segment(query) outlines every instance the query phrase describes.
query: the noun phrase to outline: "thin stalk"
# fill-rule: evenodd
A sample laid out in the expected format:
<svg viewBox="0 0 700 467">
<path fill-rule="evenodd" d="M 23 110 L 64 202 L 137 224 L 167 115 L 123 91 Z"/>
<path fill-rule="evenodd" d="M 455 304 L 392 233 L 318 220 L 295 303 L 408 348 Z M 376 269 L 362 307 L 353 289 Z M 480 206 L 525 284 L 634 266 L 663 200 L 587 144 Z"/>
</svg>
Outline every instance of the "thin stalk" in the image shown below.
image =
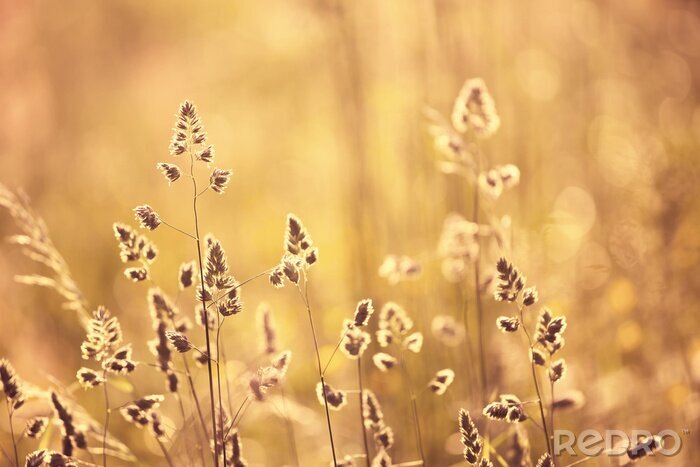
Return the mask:
<svg viewBox="0 0 700 467">
<path fill-rule="evenodd" d="M 554 462 L 554 458 L 553 451 L 551 445 L 551 439 L 550 437 L 543 406 L 543 401 L 537 376 L 534 361 L 531 361 L 531 367 L 532 375 L 536 391 L 541 419 L 546 438 L 548 453 Z M 530 350 L 534 347 L 529 333 L 524 323 L 523 311 L 522 307 L 519 307 L 521 326 L 528 340 Z"/>
<path fill-rule="evenodd" d="M 237 422 L 238 415 L 241 414 L 241 418 L 242 420 L 242 416 L 241 412 L 248 401 L 251 395 L 247 395 L 239 407 L 234 416 L 233 416 L 229 427 L 224 435 L 224 438 L 228 437 L 230 430 L 236 426 L 237 426 L 240 421 L 240 418 Z"/>
<path fill-rule="evenodd" d="M 202 296 L 202 307 L 204 316 L 206 348 L 208 356 L 207 362 L 212 423 L 212 437 L 216 439 L 216 426 L 215 403 L 213 381 L 213 375 L 211 359 L 211 346 L 209 333 L 208 318 L 208 312 L 205 298 L 204 275 L 199 227 L 197 205 L 197 184 L 194 175 L 194 156 L 190 153 L 190 173 L 193 185 L 193 209 L 196 241 Z M 213 453 L 215 467 L 218 467 L 219 463 L 218 456 Z"/>
<path fill-rule="evenodd" d="M 174 226 L 161 219 L 161 223 L 184 235 L 185 235 L 192 239 L 196 240 L 198 239 L 194 236 L 193 236 L 185 231 Z"/>
<path fill-rule="evenodd" d="M 9 424 L 12 441 L 14 453 L 16 467 L 19 467 L 19 459 L 16 441 L 15 438 L 14 431 L 12 423 L 13 410 L 10 409 L 10 400 L 8 399 L 6 404 L 7 408 Z"/>
<path fill-rule="evenodd" d="M 247 409 L 252 405 L 252 401 L 251 401 L 244 407 L 240 415 L 240 417 L 236 423 L 236 427 L 237 426 L 241 423 L 243 418 L 246 413 Z"/>
<path fill-rule="evenodd" d="M 218 398 L 220 423 L 221 427 L 221 448 L 225 451 L 225 439 L 223 434 L 224 430 L 224 416 L 222 399 L 220 367 L 219 363 L 220 357 L 220 331 L 224 321 L 221 318 L 220 313 L 217 312 L 217 328 L 215 344 L 216 348 L 217 360 L 216 366 Z M 227 467 L 227 455 L 222 455 L 224 467 Z"/>
<path fill-rule="evenodd" d="M 106 441 L 109 422 L 110 412 L 108 389 L 107 373 L 105 369 L 103 372 L 103 385 L 105 405 L 105 420 L 103 429 L 102 450 L 103 466 L 106 467 L 107 465 Z"/>
<path fill-rule="evenodd" d="M 363 392 L 364 394 L 363 385 L 362 375 L 361 358 L 361 354 L 357 360 L 358 383 L 359 389 L 359 409 L 361 425 L 361 430 L 364 447 L 366 458 L 366 463 L 367 467 L 370 467 L 370 460 L 369 447 L 366 434 L 365 426 L 365 422 L 363 410 Z"/>
<path fill-rule="evenodd" d="M 554 435 L 555 431 L 554 426 L 554 382 L 550 379 L 550 390 L 551 394 L 550 405 L 550 428 L 552 432 L 552 439 L 551 441 L 553 449 L 554 447 Z M 555 467 L 558 466 L 553 452 L 552 454 L 552 460 Z"/>
<path fill-rule="evenodd" d="M 157 441 L 159 446 L 165 457 L 167 462 L 170 467 L 174 467 L 174 465 L 167 450 L 163 444 L 160 440 L 156 438 Z"/>
<path fill-rule="evenodd" d="M 308 298 L 308 283 L 306 275 L 304 273 L 304 292 L 303 294 L 300 287 L 297 283 L 297 289 L 306 307 L 312 333 L 318 369 L 319 378 L 321 383 L 322 393 L 324 401 L 325 412 L 329 436 L 332 452 L 334 466 L 337 467 L 337 461 L 329 409 L 325 390 L 326 385 L 321 364 L 320 353 L 312 315 Z"/>
<path fill-rule="evenodd" d="M 237 410 L 234 416 L 233 415 L 231 426 L 233 426 L 236 424 L 236 420 L 238 417 L 238 416 L 248 400 L 249 400 L 250 396 L 246 396 L 245 398 Z"/>
<path fill-rule="evenodd" d="M 184 354 L 181 354 L 185 369 L 185 373 L 187 378 L 191 393 L 197 410 L 198 416 L 201 426 L 206 438 L 207 436 L 206 424 L 203 415 L 200 403 L 196 391 L 189 367 L 188 362 Z"/>
<path fill-rule="evenodd" d="M 576 461 L 565 466 L 566 467 L 572 467 L 588 461 L 594 459 L 594 457 L 590 456 L 592 457 L 586 457 L 582 459 Z"/>
<path fill-rule="evenodd" d="M 416 438 L 417 443 L 422 463 L 422 465 L 425 465 L 425 457 L 422 442 L 422 438 L 420 424 L 417 407 L 417 399 L 410 376 L 406 368 L 403 354 L 403 350 L 402 348 L 399 354 L 400 358 L 400 363 L 407 385 L 410 397 Z"/>
<path fill-rule="evenodd" d="M 194 386 L 194 382 L 192 379 L 192 373 L 190 373 L 190 366 L 184 354 L 181 354 L 182 360 L 185 366 L 185 372 L 192 396 L 192 400 L 194 400 L 194 404 L 197 409 L 197 413 L 201 430 L 196 430 L 197 434 L 197 438 L 199 441 L 199 453 L 202 458 L 202 465 L 206 465 L 204 458 L 204 446 L 209 446 L 207 431 L 207 425 L 204 420 L 204 416 L 202 413 L 202 408 L 199 402 L 199 397 L 197 397 L 197 391 Z M 202 440 L 202 431 L 204 434 L 204 440 Z"/>
<path fill-rule="evenodd" d="M 239 288 L 255 279 L 256 279 L 271 272 L 275 267 L 268 269 L 257 274 L 229 288 L 225 289 L 224 288 L 225 292 L 218 297 L 212 301 L 207 305 L 207 309 L 208 308 L 214 305 L 227 296 L 228 293 Z"/>
<path fill-rule="evenodd" d="M 208 437 L 204 418 L 191 374 L 188 362 L 185 354 L 180 354 L 182 359 L 192 398 L 194 400 L 201 428 L 204 434 L 205 443 L 202 440 L 200 430 L 195 430 L 199 444 L 198 449 L 202 458 L 202 464 L 205 465 L 203 446 L 208 445 L 207 438 Z M 185 417 L 184 407 L 179 392 L 178 393 L 178 399 L 183 415 L 183 421 Z M 174 319 L 171 317 L 171 323 L 174 329 L 176 327 Z M 197 350 L 202 353 L 198 348 Z"/>
<path fill-rule="evenodd" d="M 351 328 L 347 328 L 335 347 L 329 359 L 326 364 L 323 368 L 322 372 L 325 376 L 325 373 L 332 361 L 334 357 L 339 349 L 340 346 L 347 335 Z"/>
</svg>

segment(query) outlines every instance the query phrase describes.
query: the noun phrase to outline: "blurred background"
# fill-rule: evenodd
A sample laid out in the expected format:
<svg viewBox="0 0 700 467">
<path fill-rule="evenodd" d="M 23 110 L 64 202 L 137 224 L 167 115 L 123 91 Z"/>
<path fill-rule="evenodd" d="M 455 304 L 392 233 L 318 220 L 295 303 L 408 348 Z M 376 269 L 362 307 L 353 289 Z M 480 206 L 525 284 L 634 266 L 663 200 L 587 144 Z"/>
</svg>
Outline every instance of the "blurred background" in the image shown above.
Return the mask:
<svg viewBox="0 0 700 467">
<path fill-rule="evenodd" d="M 170 160 L 168 145 L 178 106 L 185 98 L 194 101 L 216 152 L 215 165 L 234 171 L 226 195 L 206 194 L 200 213 L 203 229 L 215 233 L 226 248 L 234 275 L 241 281 L 278 263 L 287 212 L 294 212 L 304 221 L 320 251 L 320 262 L 311 270 L 310 295 L 325 356 L 329 356 L 358 299 L 371 297 L 377 308 L 390 299 L 403 305 L 427 338 L 422 353 L 407 359 L 412 378 L 419 386 L 441 368 L 454 368 L 457 380 L 443 397 L 423 393 L 418 400 L 429 466 L 446 466 L 461 462 L 455 419 L 460 406 L 479 413 L 474 380 L 462 370 L 469 355 L 462 344 L 450 348 L 431 336 L 431 322 L 438 314 L 462 318 L 460 289 L 445 279 L 434 256 L 444 219 L 450 211 L 471 215 L 471 190 L 462 178 L 442 174 L 424 113 L 427 106 L 448 116 L 465 78 L 482 76 L 495 100 L 502 127 L 482 148 L 490 164 L 514 163 L 521 169 L 520 185 L 504 194 L 494 207 L 496 215 L 511 215 L 513 243 L 509 256 L 540 291 L 540 302 L 570 320 L 563 354 L 571 369 L 561 387 L 584 392 L 586 406 L 557 416 L 557 429 L 684 430 L 681 457 L 645 460 L 651 465 L 691 465 L 700 444 L 700 311 L 698 150 L 700 146 L 700 4 L 692 1 L 491 1 L 424 0 L 396 2 L 325 0 L 208 2 L 9 2 L 0 3 L 0 141 L 0 182 L 28 193 L 92 308 L 102 303 L 118 316 L 138 360 L 153 361 L 144 341 L 152 338 L 145 286 L 125 279 L 110 225 L 116 221 L 134 223 L 131 208 L 148 202 L 170 223 L 191 230 L 190 187 L 185 182 L 168 186 L 154 165 Z M 62 310 L 55 292 L 16 284 L 12 276 L 38 271 L 13 245 L 0 246 L 0 355 L 10 359 L 21 377 L 41 387 L 74 382 L 84 333 L 74 312 Z M 254 309 L 265 300 L 275 314 L 281 347 L 295 352 L 284 394 L 297 405 L 296 441 L 302 465 L 328 465 L 323 411 L 315 396 L 315 361 L 304 309 L 293 289 L 274 290 L 261 278 L 243 287 L 244 312 L 226 321 L 224 339 L 232 373 L 255 368 L 259 345 Z M 534 396 L 523 340 L 499 333 L 490 323 L 508 309 L 484 295 L 490 385 L 494 392 Z M 396 436 L 394 462 L 414 461 L 418 457 L 409 420 L 409 399 L 399 373 L 382 374 L 370 364 L 376 343 L 365 356 L 365 384 L 377 394 Z M 246 457 L 251 465 L 291 465 L 284 421 L 268 403 L 251 406 L 240 428 Z M 177 265 L 196 256 L 191 242 L 170 230 L 161 229 L 148 235 L 162 252 L 151 272 L 165 290 L 175 296 Z M 110 431 L 130 447 L 142 465 L 161 465 L 163 457 L 148 435 L 116 417 Z M 416 280 L 391 285 L 376 272 L 388 252 L 422 258 L 423 274 Z M 362 452 L 355 396 L 346 409 L 333 415 L 340 455 Z M 337 388 L 356 389 L 355 364 L 336 356 L 327 378 Z M 139 368 L 133 380 L 139 395 L 164 391 L 162 374 Z M 102 393 L 76 390 L 73 396 L 100 421 Z M 501 252 L 492 247 L 482 255 L 483 270 L 491 270 Z M 546 449 L 536 428 L 530 430 L 534 460 Z M 17 233 L 10 216 L 0 211 L 0 234 Z M 0 423 L 0 444 L 7 453 L 11 448 L 5 417 Z M 179 300 L 182 311 L 191 315 L 195 301 L 189 296 Z M 179 424 L 176 407 L 167 402 L 163 411 Z M 512 428 L 493 422 L 492 437 Z M 22 440 L 21 452 L 34 450 L 34 441 Z M 197 382 L 204 392 L 206 375 L 200 372 Z M 609 465 L 605 458 L 587 465 Z"/>
</svg>

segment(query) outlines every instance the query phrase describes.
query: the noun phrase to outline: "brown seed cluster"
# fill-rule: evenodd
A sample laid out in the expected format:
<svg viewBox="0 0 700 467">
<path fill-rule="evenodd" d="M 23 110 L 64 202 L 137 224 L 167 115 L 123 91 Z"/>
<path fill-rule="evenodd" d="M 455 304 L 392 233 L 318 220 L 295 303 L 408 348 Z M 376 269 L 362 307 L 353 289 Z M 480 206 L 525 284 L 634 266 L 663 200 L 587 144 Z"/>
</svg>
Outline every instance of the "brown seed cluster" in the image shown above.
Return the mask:
<svg viewBox="0 0 700 467">
<path fill-rule="evenodd" d="M 101 363 L 103 374 L 86 367 L 81 367 L 75 375 L 79 383 L 84 389 L 91 389 L 106 383 L 106 373 L 127 374 L 135 370 L 136 364 L 132 359 L 132 349 L 130 344 L 114 350 L 122 342 L 122 332 L 118 319 L 112 316 L 108 310 L 101 306 L 93 313 L 93 317 L 88 323 L 88 328 L 85 341 L 80 345 L 83 358 L 87 360 L 92 359 Z"/>
<path fill-rule="evenodd" d="M 635 445 L 628 448 L 626 452 L 626 456 L 629 462 L 635 462 L 646 457 L 653 455 L 654 452 L 663 446 L 663 439 L 658 436 L 646 436 L 638 441 Z"/>
<path fill-rule="evenodd" d="M 463 454 L 464 459 L 472 466 L 485 467 L 493 467 L 493 464 L 484 455 L 484 446 L 483 441 L 468 411 L 460 409 L 458 417 L 458 422 L 459 432 L 461 436 L 461 441 L 464 447 Z"/>
<path fill-rule="evenodd" d="M 196 269 L 196 265 L 194 261 L 188 261 L 190 262 L 185 262 L 180 265 L 178 273 L 178 284 L 181 291 L 186 289 L 192 286 L 197 276 Z"/>
<path fill-rule="evenodd" d="M 160 217 L 156 211 L 149 205 L 145 204 L 146 205 L 139 205 L 133 209 L 136 219 L 141 227 L 153 231 L 161 225 L 162 221 Z"/>
<path fill-rule="evenodd" d="M 341 334 L 341 344 L 340 349 L 347 358 L 354 360 L 361 358 L 371 341 L 371 337 L 369 333 L 354 325 L 352 321 L 348 320 L 345 320 Z"/>
<path fill-rule="evenodd" d="M 41 449 L 33 452 L 27 455 L 25 462 L 25 467 L 76 467 L 79 465 L 69 458 L 71 457 L 55 451 Z"/>
<path fill-rule="evenodd" d="M 225 317 L 240 313 L 243 309 L 243 303 L 241 299 L 239 285 L 232 275 L 229 274 L 229 268 L 226 254 L 220 242 L 211 235 L 206 236 L 207 249 L 203 281 L 203 288 L 201 285 L 197 287 L 197 295 L 199 301 L 214 303 L 219 314 Z"/>
<path fill-rule="evenodd" d="M 338 411 L 342 409 L 347 404 L 348 400 L 347 393 L 342 390 L 334 388 L 327 383 L 323 386 L 320 381 L 316 386 L 316 392 L 317 398 L 320 404 L 323 405 L 327 402 L 330 409 Z M 325 394 L 325 401 L 324 398 L 324 392 Z"/>
<path fill-rule="evenodd" d="M 498 274 L 498 281 L 497 290 L 494 295 L 494 298 L 499 301 L 515 302 L 518 298 L 520 293 L 523 289 L 525 287 L 526 279 L 515 266 L 504 258 L 501 258 L 497 263 L 496 267 Z"/>
<path fill-rule="evenodd" d="M 117 223 L 113 223 L 113 229 L 114 235 L 118 242 L 120 255 L 120 259 L 125 263 L 142 260 L 149 264 L 153 262 L 157 255 L 157 250 L 154 244 L 146 237 L 137 233 L 137 231 L 127 224 Z"/>
<path fill-rule="evenodd" d="M 136 364 L 132 359 L 132 346 L 129 344 L 115 351 L 113 355 L 105 359 L 102 365 L 103 369 L 109 372 L 122 375 L 131 373 L 135 368 Z"/>
<path fill-rule="evenodd" d="M 510 394 L 503 394 L 499 396 L 499 400 L 488 404 L 483 410 L 483 415 L 492 420 L 503 421 L 510 423 L 517 423 L 525 421 L 528 418 L 521 401 L 517 396 Z"/>
<path fill-rule="evenodd" d="M 69 457 L 72 456 L 75 448 L 87 450 L 87 442 L 85 434 L 74 422 L 74 418 L 72 412 L 62 398 L 56 393 L 52 391 L 50 396 L 55 415 L 55 417 L 59 420 L 61 427 L 62 454 Z"/>
<path fill-rule="evenodd" d="M 267 303 L 261 303 L 258 307 L 256 313 L 256 317 L 261 338 L 259 338 L 261 350 L 268 355 L 274 354 L 278 350 L 277 337 L 273 316 L 269 306 Z"/>
<path fill-rule="evenodd" d="M 267 391 L 274 387 L 285 377 L 291 362 L 291 351 L 287 350 L 282 352 L 271 359 L 271 364 L 268 366 L 262 366 L 257 371 L 249 380 L 249 389 L 254 398 L 258 401 L 265 401 Z"/>
<path fill-rule="evenodd" d="M 157 168 L 162 172 L 163 176 L 167 179 L 170 184 L 176 181 L 180 178 L 182 173 L 180 168 L 177 165 L 163 162 L 157 163 Z"/>
<path fill-rule="evenodd" d="M 181 353 L 185 353 L 191 350 L 194 347 L 185 334 L 174 331 L 166 331 L 165 334 L 167 338 L 177 351 Z"/>
<path fill-rule="evenodd" d="M 40 437 L 43 434 L 47 427 L 49 422 L 49 417 L 33 417 L 27 421 L 24 433 L 26 437 L 35 439 Z"/>
<path fill-rule="evenodd" d="M 353 325 L 359 327 L 363 327 L 368 325 L 370 318 L 374 312 L 373 304 L 371 299 L 362 299 L 357 305 L 354 316 L 353 321 Z"/>
<path fill-rule="evenodd" d="M 298 217 L 293 214 L 288 214 L 285 233 L 284 248 L 284 253 L 278 265 L 269 273 L 269 280 L 272 285 L 277 288 L 285 287 L 285 279 L 290 283 L 298 286 L 299 282 L 302 277 L 311 266 L 317 262 L 318 258 L 318 248 L 313 245 L 313 242 L 306 228 Z"/>
<path fill-rule="evenodd" d="M 341 332 L 340 348 L 344 355 L 352 360 L 359 359 L 367 348 L 371 341 L 371 337 L 369 333 L 361 329 L 369 324 L 369 321 L 374 312 L 373 304 L 371 299 L 364 299 L 357 303 L 354 315 L 352 320 L 345 320 Z"/>
<path fill-rule="evenodd" d="M 185 101 L 180 106 L 170 145 L 170 154 L 175 157 L 187 153 L 197 160 L 209 163 L 213 161 L 213 148 L 210 146 L 206 146 L 207 137 L 197 113 L 197 109 L 193 103 L 189 101 Z"/>
<path fill-rule="evenodd" d="M 438 371 L 428 384 L 428 388 L 435 394 L 439 395 L 443 395 L 447 390 L 454 380 L 455 374 L 452 369 L 443 369 Z"/>
<path fill-rule="evenodd" d="M 223 193 L 228 185 L 232 173 L 230 170 L 226 170 L 215 168 L 210 176 L 210 186 L 212 190 L 219 194 L 223 194 Z"/>
<path fill-rule="evenodd" d="M 121 408 L 120 412 L 125 420 L 135 425 L 140 428 L 147 427 L 153 436 L 157 439 L 165 438 L 165 432 L 163 423 L 160 415 L 156 410 L 164 400 L 163 395 L 149 395 L 139 399 L 135 400 Z"/>
<path fill-rule="evenodd" d="M 155 331 L 156 337 L 148 342 L 149 349 L 156 358 L 156 368 L 165 375 L 167 390 L 172 393 L 177 392 L 179 385 L 179 379 L 173 365 L 172 356 L 172 350 L 173 344 L 167 335 L 173 325 L 179 325 L 175 318 L 179 315 L 179 311 L 172 301 L 161 289 L 155 288 L 151 288 L 148 292 L 148 301 L 152 323 L 153 330 Z M 182 328 L 174 332 L 183 336 L 188 325 L 181 321 Z"/>
<path fill-rule="evenodd" d="M 553 461 L 551 457 L 548 453 L 545 453 L 539 458 L 537 462 L 536 467 L 554 467 L 554 465 Z"/>
<path fill-rule="evenodd" d="M 78 371 L 76 375 L 78 381 L 81 386 L 86 389 L 90 389 L 101 385 L 105 382 L 104 378 L 98 373 L 91 369 L 85 367 L 81 367 Z"/>
<path fill-rule="evenodd" d="M 395 441 L 393 429 L 385 423 L 384 416 L 379 402 L 374 393 L 370 390 L 364 390 L 362 394 L 362 412 L 365 428 L 373 433 L 373 437 L 377 451 L 371 466 L 380 465 L 392 466 L 392 461 L 388 452 L 393 446 Z"/>
<path fill-rule="evenodd" d="M 25 402 L 25 396 L 22 390 L 22 384 L 17 376 L 13 367 L 9 361 L 5 359 L 0 359 L 0 383 L 8 404 L 15 410 L 19 409 Z"/>
<path fill-rule="evenodd" d="M 112 316 L 108 310 L 104 307 L 100 306 L 93 312 L 93 316 L 88 323 L 87 335 L 85 340 L 81 346 L 82 357 L 86 360 L 93 359 L 100 363 L 122 340 L 122 334 L 121 327 L 117 318 Z"/>
</svg>

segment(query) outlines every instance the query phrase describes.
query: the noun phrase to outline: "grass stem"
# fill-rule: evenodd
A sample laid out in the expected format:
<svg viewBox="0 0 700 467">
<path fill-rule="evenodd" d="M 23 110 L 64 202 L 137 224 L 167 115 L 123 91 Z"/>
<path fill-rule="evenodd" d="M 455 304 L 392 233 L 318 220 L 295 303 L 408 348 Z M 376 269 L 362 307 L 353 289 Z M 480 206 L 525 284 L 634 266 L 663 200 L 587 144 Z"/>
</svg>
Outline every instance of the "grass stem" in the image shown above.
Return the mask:
<svg viewBox="0 0 700 467">
<path fill-rule="evenodd" d="M 297 289 L 306 308 L 312 333 L 319 377 L 321 385 L 324 402 L 325 413 L 331 447 L 334 467 L 337 467 L 337 461 L 334 441 L 330 416 L 330 412 L 326 395 L 326 385 L 322 368 L 318 343 L 318 341 L 308 298 L 308 282 L 306 274 L 304 274 L 304 290 L 303 294 L 301 288 L 297 283 Z"/>
<path fill-rule="evenodd" d="M 194 156 L 190 153 L 190 174 L 192 178 L 193 188 L 193 210 L 195 229 L 195 235 L 198 259 L 202 295 L 201 299 L 203 314 L 207 355 L 211 358 L 207 358 L 207 363 L 211 409 L 212 425 L 212 437 L 216 439 L 216 427 L 215 400 L 213 382 L 213 374 L 211 356 L 211 344 L 210 340 L 208 312 L 205 296 L 204 274 L 201 244 L 201 240 L 199 228 L 197 205 L 197 184 L 194 175 Z M 218 456 L 213 452 L 214 463 L 215 467 L 218 467 L 219 463 Z M 223 446 L 223 438 L 221 441 Z"/>
<path fill-rule="evenodd" d="M 107 465 L 107 460 L 106 443 L 109 421 L 111 411 L 109 401 L 108 386 L 107 373 L 105 369 L 103 372 L 103 387 L 104 391 L 105 411 L 105 419 L 103 429 L 102 446 L 102 450 L 103 466 L 106 467 Z"/>
<path fill-rule="evenodd" d="M 15 438 L 14 431 L 12 423 L 13 413 L 14 411 L 10 409 L 10 405 L 11 401 L 7 399 L 7 408 L 9 425 L 14 452 L 15 462 L 16 467 L 20 467 L 17 445 Z"/>
<path fill-rule="evenodd" d="M 216 353 L 217 357 L 216 366 L 217 388 L 219 412 L 219 420 L 221 435 L 220 441 L 223 452 L 225 452 L 224 422 L 225 423 L 222 399 L 221 382 L 220 366 L 219 362 L 221 354 L 220 347 L 220 333 L 223 322 L 219 313 L 216 311 L 217 321 L 217 329 L 215 341 Z M 223 465 L 226 467 L 228 461 L 226 455 L 223 455 Z"/>
<path fill-rule="evenodd" d="M 554 463 L 554 457 L 551 445 L 551 441 L 544 411 L 543 405 L 543 401 L 541 392 L 536 372 L 535 363 L 531 360 L 531 370 L 537 396 L 542 425 L 546 438 L 548 452 Z M 533 348 L 533 343 L 530 335 L 524 323 L 523 311 L 522 307 L 519 307 L 521 326 L 527 338 L 529 346 L 529 350 Z"/>
</svg>

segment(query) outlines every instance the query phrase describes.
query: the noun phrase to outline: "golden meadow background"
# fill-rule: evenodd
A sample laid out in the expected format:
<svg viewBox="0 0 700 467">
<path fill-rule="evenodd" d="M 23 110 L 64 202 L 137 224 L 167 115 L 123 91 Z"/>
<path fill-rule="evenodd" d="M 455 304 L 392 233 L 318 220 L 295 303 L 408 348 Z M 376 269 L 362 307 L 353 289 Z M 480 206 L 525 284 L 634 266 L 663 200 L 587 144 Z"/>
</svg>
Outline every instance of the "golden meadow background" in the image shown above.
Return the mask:
<svg viewBox="0 0 700 467">
<path fill-rule="evenodd" d="M 427 337 L 422 355 L 408 359 L 414 381 L 427 381 L 436 370 L 450 366 L 458 372 L 455 383 L 442 398 L 424 394 L 419 402 L 430 466 L 445 466 L 460 462 L 455 420 L 458 407 L 480 410 L 471 397 L 476 385 L 464 375 L 465 347 L 447 348 L 431 337 L 430 322 L 437 313 L 461 317 L 459 292 L 441 276 L 439 261 L 426 261 L 420 280 L 391 286 L 376 274 L 385 253 L 429 256 L 435 249 L 444 218 L 451 211 L 470 213 L 470 191 L 461 179 L 441 174 L 423 113 L 426 105 L 448 115 L 465 77 L 483 76 L 495 99 L 503 126 L 483 147 L 491 163 L 516 163 L 522 172 L 521 185 L 503 195 L 496 211 L 513 217 L 514 243 L 511 258 L 540 290 L 541 301 L 569 318 L 565 356 L 571 369 L 562 387 L 584 391 L 588 402 L 582 410 L 557 416 L 558 429 L 689 429 L 681 458 L 646 460 L 649 465 L 690 465 L 697 458 L 700 370 L 698 193 L 700 9 L 693 1 L 459 1 L 455 0 L 367 1 L 104 2 L 11 1 L 0 4 L 0 181 L 27 191 L 91 305 L 104 304 L 118 316 L 138 359 L 151 361 L 144 341 L 152 338 L 144 285 L 125 280 L 110 225 L 115 221 L 133 222 L 131 208 L 148 202 L 171 224 L 191 226 L 189 186 L 166 184 L 154 164 L 169 160 L 167 148 L 177 106 L 186 98 L 194 100 L 216 151 L 217 165 L 235 171 L 225 197 L 207 195 L 201 212 L 202 226 L 222 240 L 239 281 L 272 266 L 280 259 L 285 213 L 294 212 L 304 220 L 320 250 L 320 263 L 311 270 L 311 296 L 326 356 L 338 340 L 341 324 L 362 297 L 401 302 Z M 0 247 L 0 355 L 10 358 L 22 378 L 47 388 L 50 375 L 68 384 L 81 364 L 79 346 L 84 334 L 74 313 L 63 311 L 55 293 L 14 284 L 13 275 L 37 270 L 13 246 Z M 316 401 L 313 350 L 302 305 L 291 289 L 274 290 L 261 279 L 244 288 L 245 311 L 227 321 L 224 335 L 228 358 L 250 363 L 259 352 L 253 311 L 262 300 L 269 302 L 277 320 L 281 347 L 294 351 L 286 396 L 306 406 L 296 431 L 303 465 L 324 465 L 328 455 L 322 409 Z M 489 325 L 506 307 L 486 298 L 490 380 L 494 390 L 532 397 L 524 344 Z M 254 405 L 241 424 L 245 457 L 254 465 L 282 465 L 289 461 L 284 424 L 268 406 Z M 398 374 L 381 374 L 367 363 L 366 384 L 377 393 L 397 437 L 395 461 L 417 458 L 409 421 L 409 401 Z M 149 235 L 162 251 L 152 273 L 173 294 L 178 264 L 195 257 L 194 245 L 172 231 L 161 229 Z M 162 463 L 157 446 L 116 415 L 110 428 L 147 466 Z M 362 451 L 354 397 L 347 409 L 332 416 L 341 454 Z M 354 364 L 337 357 L 327 378 L 335 387 L 355 388 Z M 163 391 L 163 375 L 140 368 L 133 379 L 140 394 Z M 99 420 L 103 415 L 101 392 L 81 393 L 75 395 Z M 0 234 L 16 232 L 5 211 L 0 216 Z M 540 435 L 531 430 L 535 459 L 545 450 Z M 3 417 L 0 444 L 11 449 Z M 484 257 L 484 268 L 492 268 L 498 253 Z M 165 405 L 167 415 L 179 422 L 175 406 Z M 492 434 L 508 428 L 493 422 Z M 34 449 L 25 439 L 21 451 Z M 206 374 L 199 374 L 203 395 Z"/>
</svg>

